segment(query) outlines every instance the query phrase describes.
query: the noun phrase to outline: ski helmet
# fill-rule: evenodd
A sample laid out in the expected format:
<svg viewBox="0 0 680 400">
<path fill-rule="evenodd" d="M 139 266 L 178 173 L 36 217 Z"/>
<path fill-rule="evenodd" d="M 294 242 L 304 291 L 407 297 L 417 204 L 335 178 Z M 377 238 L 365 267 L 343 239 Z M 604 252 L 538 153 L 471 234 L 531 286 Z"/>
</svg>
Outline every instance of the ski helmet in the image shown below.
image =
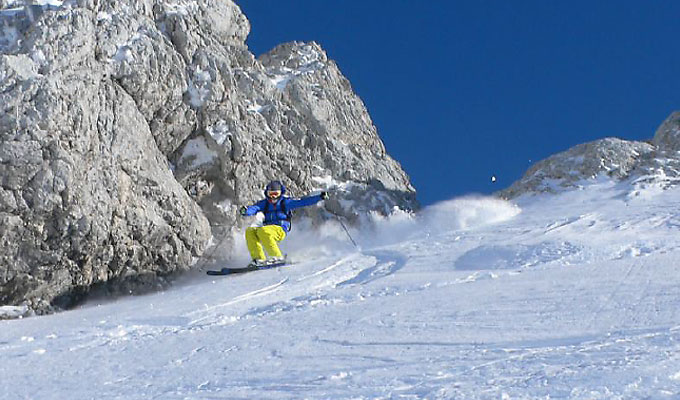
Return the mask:
<svg viewBox="0 0 680 400">
<path fill-rule="evenodd" d="M 270 192 L 278 194 L 275 197 L 277 198 L 283 195 L 286 191 L 285 186 L 279 181 L 272 181 L 267 184 L 267 185 L 264 192 L 265 196 L 265 197 L 270 198 Z"/>
</svg>

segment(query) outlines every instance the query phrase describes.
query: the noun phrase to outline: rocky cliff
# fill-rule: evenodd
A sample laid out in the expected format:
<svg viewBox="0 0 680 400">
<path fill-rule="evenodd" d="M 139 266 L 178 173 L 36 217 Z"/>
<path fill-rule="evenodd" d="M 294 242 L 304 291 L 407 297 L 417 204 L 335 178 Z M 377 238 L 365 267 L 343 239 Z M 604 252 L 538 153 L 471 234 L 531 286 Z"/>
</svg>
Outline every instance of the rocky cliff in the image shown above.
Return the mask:
<svg viewBox="0 0 680 400">
<path fill-rule="evenodd" d="M 588 184 L 589 180 L 602 175 L 620 181 L 628 180 L 631 185 L 631 195 L 637 194 L 637 189 L 650 185 L 666 188 L 680 183 L 680 112 L 673 112 L 660 126 L 650 142 L 627 141 L 614 138 L 607 138 L 588 143 L 578 145 L 564 152 L 556 154 L 533 165 L 524 176 L 510 187 L 498 193 L 502 198 L 513 198 L 524 194 L 541 193 L 546 192 L 551 193 L 578 188 Z"/>
<path fill-rule="evenodd" d="M 394 207 L 415 209 L 415 192 L 402 168 L 388 155 L 365 108 L 333 61 L 316 43 L 287 43 L 256 59 L 244 43 L 251 27 L 239 8 L 229 0 L 82 0 L 38 2 L 2 0 L 0 14 L 0 305 L 24 305 L 39 312 L 72 306 L 98 284 L 115 291 L 133 291 L 157 286 L 163 277 L 189 268 L 212 242 L 238 227 L 237 206 L 258 199 L 267 180 L 283 179 L 294 196 L 324 189 L 337 189 L 327 207 L 331 212 L 351 218 L 372 212 L 388 213 Z M 317 209 L 308 216 L 322 219 L 324 213 Z"/>
</svg>

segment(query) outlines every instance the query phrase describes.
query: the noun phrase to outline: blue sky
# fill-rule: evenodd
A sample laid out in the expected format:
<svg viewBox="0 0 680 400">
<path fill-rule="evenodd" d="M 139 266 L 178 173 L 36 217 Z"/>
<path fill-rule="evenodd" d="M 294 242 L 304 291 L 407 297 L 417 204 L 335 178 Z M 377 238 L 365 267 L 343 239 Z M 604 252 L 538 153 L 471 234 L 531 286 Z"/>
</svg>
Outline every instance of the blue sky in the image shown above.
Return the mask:
<svg viewBox="0 0 680 400">
<path fill-rule="evenodd" d="M 631 140 L 650 140 L 659 124 L 673 111 L 680 110 L 680 1 L 555 1 L 535 0 L 505 1 L 325 0 L 236 0 L 253 26 L 247 44 L 257 56 L 281 43 L 294 40 L 318 42 L 336 62 L 365 104 L 390 154 L 402 164 L 417 190 L 420 202 L 425 205 L 465 194 L 487 194 L 506 187 L 522 176 L 532 163 L 583 142 L 610 136 Z"/>
</svg>

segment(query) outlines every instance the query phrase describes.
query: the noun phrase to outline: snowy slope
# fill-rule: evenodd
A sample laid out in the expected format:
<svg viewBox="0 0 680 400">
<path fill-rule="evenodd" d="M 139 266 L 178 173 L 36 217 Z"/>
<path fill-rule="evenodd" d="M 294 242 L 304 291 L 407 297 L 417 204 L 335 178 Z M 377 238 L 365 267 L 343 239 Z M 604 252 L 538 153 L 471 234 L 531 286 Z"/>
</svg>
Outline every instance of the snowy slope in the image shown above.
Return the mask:
<svg viewBox="0 0 680 400">
<path fill-rule="evenodd" d="M 512 204 L 489 198 L 460 198 L 428 208 L 417 219 L 397 218 L 381 221 L 374 232 L 353 232 L 363 250 L 353 249 L 339 227 L 329 224 L 318 233 L 306 232 L 299 223 L 284 246 L 297 262 L 289 267 L 215 279 L 196 273 L 166 292 L 103 303 L 93 301 L 80 308 L 55 315 L 0 322 L 0 399 L 410 399 L 680 399 L 680 250 L 680 190 L 654 191 L 653 187 L 633 193 L 627 183 L 593 182 L 584 189 L 551 196 L 521 198 Z"/>
</svg>

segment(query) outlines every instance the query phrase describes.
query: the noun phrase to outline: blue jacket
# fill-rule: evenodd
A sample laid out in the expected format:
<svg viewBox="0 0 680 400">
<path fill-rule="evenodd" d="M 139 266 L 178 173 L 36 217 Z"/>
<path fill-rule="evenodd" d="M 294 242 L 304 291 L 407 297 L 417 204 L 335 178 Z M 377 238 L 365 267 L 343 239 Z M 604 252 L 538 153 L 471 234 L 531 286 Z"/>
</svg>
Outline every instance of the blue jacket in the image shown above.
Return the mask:
<svg viewBox="0 0 680 400">
<path fill-rule="evenodd" d="M 258 212 L 264 212 L 264 225 L 280 225 L 284 230 L 286 232 L 290 231 L 290 227 L 291 225 L 287 213 L 283 211 L 284 209 L 288 212 L 294 209 L 313 205 L 322 200 L 321 195 L 314 195 L 298 199 L 294 199 L 281 196 L 276 203 L 268 203 L 268 199 L 264 199 L 246 208 L 245 216 L 250 216 L 254 215 Z M 282 208 L 281 203 L 285 203 Z"/>
</svg>

